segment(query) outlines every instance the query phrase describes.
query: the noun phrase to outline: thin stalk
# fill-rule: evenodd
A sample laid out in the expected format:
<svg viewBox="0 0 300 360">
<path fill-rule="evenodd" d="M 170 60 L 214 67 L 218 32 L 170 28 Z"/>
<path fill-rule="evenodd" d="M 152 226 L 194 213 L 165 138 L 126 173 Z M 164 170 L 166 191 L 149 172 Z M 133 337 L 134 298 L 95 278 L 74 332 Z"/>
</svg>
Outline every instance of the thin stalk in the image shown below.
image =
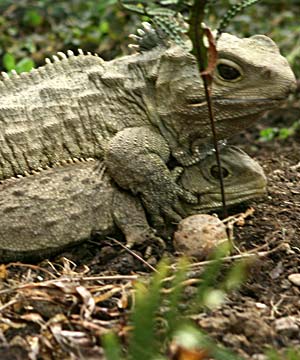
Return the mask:
<svg viewBox="0 0 300 360">
<path fill-rule="evenodd" d="M 205 74 L 202 78 L 204 83 L 205 95 L 208 107 L 208 110 L 213 138 L 213 143 L 215 151 L 216 160 L 218 168 L 220 185 L 221 194 L 222 202 L 223 217 L 226 218 L 228 215 L 227 211 L 226 200 L 224 184 L 223 175 L 220 156 L 218 143 L 217 138 L 217 134 L 214 119 L 211 97 L 211 86 L 209 83 L 206 75 Z"/>
<path fill-rule="evenodd" d="M 213 143 L 215 151 L 216 160 L 218 168 L 219 174 L 220 186 L 222 202 L 223 214 L 224 218 L 226 218 L 228 214 L 227 215 L 226 199 L 225 195 L 223 175 L 221 166 L 221 162 L 217 138 L 217 134 L 215 125 L 213 109 L 211 96 L 212 78 L 210 74 L 205 73 L 205 68 L 206 70 L 208 64 L 206 50 L 205 46 L 203 42 L 203 38 L 204 32 L 201 26 L 204 16 L 204 9 L 207 2 L 206 0 L 195 0 L 191 10 L 190 27 L 189 34 L 193 44 L 193 52 L 196 57 L 200 74 L 203 81 L 205 92 L 205 96 L 208 108 L 208 112 L 210 121 L 213 138 Z"/>
</svg>

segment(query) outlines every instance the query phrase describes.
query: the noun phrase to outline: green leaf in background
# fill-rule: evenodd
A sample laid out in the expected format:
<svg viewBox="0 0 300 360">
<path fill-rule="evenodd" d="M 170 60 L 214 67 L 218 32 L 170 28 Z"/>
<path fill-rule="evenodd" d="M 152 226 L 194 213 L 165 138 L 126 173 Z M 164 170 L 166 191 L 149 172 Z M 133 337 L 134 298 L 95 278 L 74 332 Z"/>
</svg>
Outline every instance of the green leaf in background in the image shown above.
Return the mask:
<svg viewBox="0 0 300 360">
<path fill-rule="evenodd" d="M 277 127 L 262 129 L 260 132 L 260 136 L 259 141 L 263 142 L 270 141 L 277 138 L 281 140 L 284 140 L 291 136 L 293 136 L 300 127 L 300 120 L 296 120 L 291 126 L 287 127 L 277 128 Z"/>
<path fill-rule="evenodd" d="M 102 0 L 100 4 L 100 1 L 98 5 L 98 10 L 100 13 L 105 11 L 108 7 L 112 7 L 116 5 L 118 2 L 118 0 Z"/>
<path fill-rule="evenodd" d="M 8 53 L 6 53 L 3 57 L 3 64 L 4 68 L 8 71 L 15 69 L 16 65 L 15 58 L 12 54 Z"/>
<path fill-rule="evenodd" d="M 18 73 L 24 72 L 28 72 L 29 71 L 36 66 L 33 60 L 31 59 L 26 57 L 21 60 L 16 64 L 15 68 Z"/>
<path fill-rule="evenodd" d="M 27 10 L 24 15 L 23 22 L 24 24 L 28 26 L 35 27 L 39 26 L 43 22 L 43 18 L 39 13 L 37 10 L 31 9 L 33 10 Z"/>
<path fill-rule="evenodd" d="M 279 139 L 283 140 L 288 138 L 289 136 L 293 135 L 294 131 L 292 128 L 288 128 L 284 127 L 280 129 L 279 128 L 279 132 L 278 135 Z"/>
<path fill-rule="evenodd" d="M 128 10 L 139 14 L 143 14 L 145 13 L 144 9 L 145 8 L 138 5 L 124 4 L 123 3 L 124 8 Z"/>
<path fill-rule="evenodd" d="M 109 31 L 109 27 L 110 29 L 109 23 L 106 21 L 102 21 L 99 25 L 99 29 L 102 35 L 103 34 L 107 34 Z"/>
<path fill-rule="evenodd" d="M 279 129 L 271 128 L 267 128 L 260 131 L 260 141 L 268 141 L 273 140 L 276 134 L 276 131 Z"/>
</svg>

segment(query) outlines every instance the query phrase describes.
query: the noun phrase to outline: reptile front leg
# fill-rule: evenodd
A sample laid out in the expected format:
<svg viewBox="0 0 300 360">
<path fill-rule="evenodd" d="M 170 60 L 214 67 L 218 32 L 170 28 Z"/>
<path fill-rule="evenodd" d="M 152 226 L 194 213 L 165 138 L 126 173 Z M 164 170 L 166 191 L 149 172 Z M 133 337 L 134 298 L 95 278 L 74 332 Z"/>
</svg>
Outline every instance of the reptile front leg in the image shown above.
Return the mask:
<svg viewBox="0 0 300 360">
<path fill-rule="evenodd" d="M 132 193 L 140 195 L 143 203 L 155 226 L 163 226 L 164 220 L 176 222 L 180 221 L 184 213 L 179 200 L 181 199 L 189 203 L 197 203 L 197 199 L 190 193 L 177 184 L 166 164 L 169 158 L 170 154 L 169 146 L 163 137 L 156 131 L 149 127 L 138 127 L 134 128 L 127 128 L 122 131 L 118 132 L 110 142 L 106 154 L 105 162 L 111 176 L 119 186 L 125 189 L 129 189 Z"/>
<path fill-rule="evenodd" d="M 143 244 L 147 246 L 156 244 L 162 252 L 165 248 L 165 244 L 162 238 L 156 235 L 156 231 L 150 227 L 141 201 L 136 197 L 126 191 L 118 189 L 114 194 L 112 205 L 112 212 L 114 223 L 122 232 L 126 239 L 126 243 L 129 248 L 138 244 Z"/>
</svg>

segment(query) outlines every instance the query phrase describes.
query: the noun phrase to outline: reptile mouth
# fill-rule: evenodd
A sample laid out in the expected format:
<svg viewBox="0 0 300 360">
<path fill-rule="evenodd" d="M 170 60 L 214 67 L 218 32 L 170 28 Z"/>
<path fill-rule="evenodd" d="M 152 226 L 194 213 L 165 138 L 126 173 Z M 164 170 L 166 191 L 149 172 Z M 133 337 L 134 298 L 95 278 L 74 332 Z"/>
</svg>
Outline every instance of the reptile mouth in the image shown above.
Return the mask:
<svg viewBox="0 0 300 360">
<path fill-rule="evenodd" d="M 212 97 L 212 102 L 220 105 L 239 104 L 248 105 L 253 103 L 255 104 L 276 103 L 285 101 L 287 99 L 284 97 L 280 98 L 266 99 L 262 98 L 248 99 L 244 99 L 232 98 L 228 99 L 220 98 L 216 98 Z M 207 106 L 207 103 L 205 99 L 188 99 L 187 102 L 187 106 L 195 108 L 204 107 L 202 106 Z"/>
<path fill-rule="evenodd" d="M 221 196 L 219 192 L 218 193 L 214 192 L 215 193 L 197 194 L 198 199 L 198 203 L 194 205 L 189 205 L 188 207 L 189 213 L 193 212 L 194 213 L 208 211 L 213 211 L 222 207 L 222 203 Z M 225 187 L 225 194 L 227 198 L 226 203 L 227 206 L 231 206 L 246 202 L 246 201 L 251 200 L 255 198 L 262 197 L 266 195 L 266 186 L 254 190 L 245 192 L 241 195 L 229 192 L 227 192 Z M 208 197 L 208 201 L 205 203 L 203 203 L 203 199 L 205 200 L 206 197 Z"/>
</svg>

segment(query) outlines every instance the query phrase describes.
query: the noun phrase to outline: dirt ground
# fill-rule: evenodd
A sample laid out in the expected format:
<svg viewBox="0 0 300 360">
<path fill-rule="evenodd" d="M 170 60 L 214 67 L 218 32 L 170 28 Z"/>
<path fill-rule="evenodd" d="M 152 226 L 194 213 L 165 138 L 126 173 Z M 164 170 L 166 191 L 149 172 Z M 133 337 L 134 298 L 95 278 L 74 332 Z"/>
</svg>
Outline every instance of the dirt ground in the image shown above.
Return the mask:
<svg viewBox="0 0 300 360">
<path fill-rule="evenodd" d="M 81 245 L 53 260 L 34 265 L 15 263 L 0 266 L 0 360 L 32 359 L 102 359 L 102 352 L 98 337 L 111 327 L 118 328 L 120 332 L 127 319 L 128 301 L 137 272 L 146 269 L 140 261 L 123 250 L 117 245 L 100 247 L 91 243 Z M 299 132 L 285 140 L 276 140 L 269 142 L 261 142 L 257 140 L 259 129 L 265 125 L 261 122 L 255 128 L 240 135 L 233 141 L 258 160 L 263 167 L 268 178 L 268 197 L 251 203 L 255 210 L 254 215 L 247 219 L 245 225 L 235 230 L 235 242 L 240 251 L 269 251 L 268 255 L 259 259 L 251 266 L 248 280 L 240 289 L 229 294 L 224 304 L 217 309 L 199 314 L 197 321 L 201 328 L 220 343 L 233 350 L 245 359 L 262 360 L 264 351 L 268 348 L 283 350 L 290 347 L 300 348 L 300 279 L 297 286 L 290 281 L 289 274 L 300 274 L 300 136 Z M 277 114 L 276 118 L 267 121 L 267 125 L 278 126 L 283 119 Z"/>
<path fill-rule="evenodd" d="M 245 133 L 236 140 L 237 144 L 260 162 L 263 167 L 268 179 L 268 197 L 251 204 L 255 210 L 254 215 L 246 221 L 246 225 L 235 230 L 235 241 L 240 251 L 250 251 L 254 249 L 272 251 L 269 255 L 259 260 L 251 269 L 249 279 L 240 290 L 228 297 L 228 301 L 221 308 L 200 316 L 199 325 L 211 335 L 227 346 L 233 349 L 245 359 L 264 359 L 261 355 L 264 349 L 270 348 L 281 349 L 292 347 L 300 349 L 300 284 L 296 285 L 289 280 L 289 275 L 300 273 L 300 133 L 283 141 L 274 141 L 266 143 L 258 143 L 256 139 L 260 125 L 254 131 Z M 270 123 L 274 126 L 279 125 L 280 118 Z"/>
</svg>

